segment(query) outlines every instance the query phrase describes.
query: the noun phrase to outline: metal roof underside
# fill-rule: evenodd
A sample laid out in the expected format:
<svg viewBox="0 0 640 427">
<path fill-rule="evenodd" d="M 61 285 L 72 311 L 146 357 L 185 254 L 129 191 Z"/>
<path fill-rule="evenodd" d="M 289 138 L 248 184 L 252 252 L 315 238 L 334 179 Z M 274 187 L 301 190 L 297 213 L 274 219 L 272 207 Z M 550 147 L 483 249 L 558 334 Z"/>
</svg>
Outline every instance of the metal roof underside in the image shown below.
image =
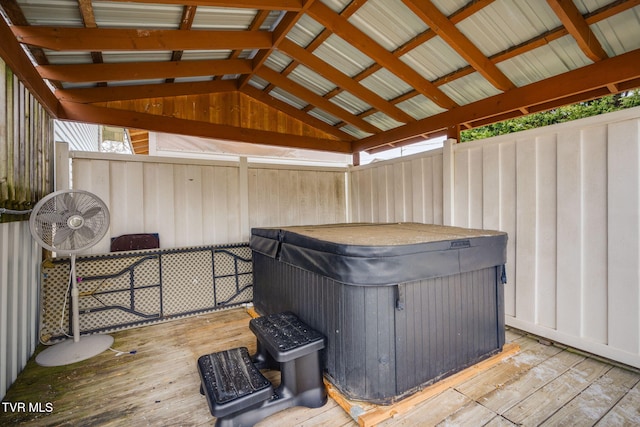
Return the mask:
<svg viewBox="0 0 640 427">
<path fill-rule="evenodd" d="M 640 0 L 474 0 L 245 0 L 235 1 L 197 0 L 0 0 L 3 16 L 0 25 L 0 55 L 55 118 L 256 143 L 301 147 L 348 153 L 376 151 L 612 93 L 640 87 Z M 188 112 L 205 96 L 209 113 Z M 221 93 L 236 95 L 235 104 Z M 251 112 L 236 109 L 252 104 Z"/>
</svg>

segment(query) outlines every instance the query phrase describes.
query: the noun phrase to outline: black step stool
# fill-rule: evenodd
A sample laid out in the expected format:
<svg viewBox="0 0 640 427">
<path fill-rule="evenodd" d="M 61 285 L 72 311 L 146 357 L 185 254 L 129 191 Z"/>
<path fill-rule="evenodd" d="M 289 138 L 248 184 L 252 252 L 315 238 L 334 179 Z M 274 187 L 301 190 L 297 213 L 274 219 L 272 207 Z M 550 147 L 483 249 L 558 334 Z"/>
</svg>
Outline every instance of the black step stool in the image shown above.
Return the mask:
<svg viewBox="0 0 640 427">
<path fill-rule="evenodd" d="M 255 318 L 250 321 L 250 329 L 257 337 L 257 352 L 250 360 L 246 347 L 241 347 L 201 356 L 198 360 L 198 368 L 201 379 L 200 392 L 205 395 L 212 415 L 216 417 L 216 426 L 251 426 L 270 415 L 292 406 L 321 407 L 326 403 L 327 397 L 322 378 L 322 370 L 320 352 L 325 346 L 324 336 L 299 320 L 293 313 L 287 312 Z M 275 369 L 281 371 L 281 384 L 274 390 L 271 384 L 261 373 L 259 369 Z"/>
</svg>

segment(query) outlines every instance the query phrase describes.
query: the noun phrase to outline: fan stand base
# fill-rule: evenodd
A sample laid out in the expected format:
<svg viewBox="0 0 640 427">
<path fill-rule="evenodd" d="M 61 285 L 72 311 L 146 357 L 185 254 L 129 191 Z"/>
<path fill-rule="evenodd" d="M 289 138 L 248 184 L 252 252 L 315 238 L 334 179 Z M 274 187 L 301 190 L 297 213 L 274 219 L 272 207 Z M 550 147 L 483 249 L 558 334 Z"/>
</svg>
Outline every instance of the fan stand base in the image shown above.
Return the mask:
<svg viewBox="0 0 640 427">
<path fill-rule="evenodd" d="M 62 342 L 56 344 L 39 353 L 36 357 L 36 363 L 45 367 L 66 365 L 88 359 L 101 353 L 111 347 L 114 340 L 110 335 L 90 335 L 83 336 L 76 342 L 72 339 L 68 339 Z"/>
</svg>

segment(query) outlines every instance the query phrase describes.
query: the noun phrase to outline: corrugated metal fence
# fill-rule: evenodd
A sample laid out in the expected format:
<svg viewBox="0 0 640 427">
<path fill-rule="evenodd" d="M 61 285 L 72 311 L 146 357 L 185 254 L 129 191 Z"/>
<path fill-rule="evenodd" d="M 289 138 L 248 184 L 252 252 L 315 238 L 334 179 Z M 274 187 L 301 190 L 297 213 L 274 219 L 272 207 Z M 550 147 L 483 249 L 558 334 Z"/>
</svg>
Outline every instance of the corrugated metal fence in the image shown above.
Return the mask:
<svg viewBox="0 0 640 427">
<path fill-rule="evenodd" d="M 351 172 L 353 221 L 423 221 L 475 228 L 499 229 L 509 233 L 507 272 L 508 280 L 505 290 L 506 320 L 507 324 L 571 346 L 640 368 L 640 107 L 564 124 L 490 139 L 470 144 L 445 144 L 444 150 L 356 168 Z"/>
<path fill-rule="evenodd" d="M 0 59 L 0 138 L 0 207 L 15 210 L 28 210 L 41 195 L 49 192 L 53 183 L 52 142 L 51 119 Z M 7 389 L 27 362 L 38 342 L 38 309 L 39 301 L 38 282 L 40 251 L 31 236 L 25 216 L 2 215 L 0 219 L 0 397 L 4 396 Z"/>
</svg>

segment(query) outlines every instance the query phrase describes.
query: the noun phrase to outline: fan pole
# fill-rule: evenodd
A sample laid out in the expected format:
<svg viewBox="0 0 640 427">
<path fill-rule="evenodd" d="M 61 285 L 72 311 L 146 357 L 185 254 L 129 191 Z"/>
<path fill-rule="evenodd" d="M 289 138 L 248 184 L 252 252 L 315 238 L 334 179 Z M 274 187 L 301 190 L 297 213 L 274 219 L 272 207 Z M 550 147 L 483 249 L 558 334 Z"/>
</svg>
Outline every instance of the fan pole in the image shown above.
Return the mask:
<svg viewBox="0 0 640 427">
<path fill-rule="evenodd" d="M 70 254 L 71 271 L 72 289 L 71 287 L 72 311 L 72 317 L 73 339 L 75 343 L 79 342 L 80 338 L 79 311 L 79 291 L 77 282 L 76 271 L 76 253 Z"/>
</svg>

